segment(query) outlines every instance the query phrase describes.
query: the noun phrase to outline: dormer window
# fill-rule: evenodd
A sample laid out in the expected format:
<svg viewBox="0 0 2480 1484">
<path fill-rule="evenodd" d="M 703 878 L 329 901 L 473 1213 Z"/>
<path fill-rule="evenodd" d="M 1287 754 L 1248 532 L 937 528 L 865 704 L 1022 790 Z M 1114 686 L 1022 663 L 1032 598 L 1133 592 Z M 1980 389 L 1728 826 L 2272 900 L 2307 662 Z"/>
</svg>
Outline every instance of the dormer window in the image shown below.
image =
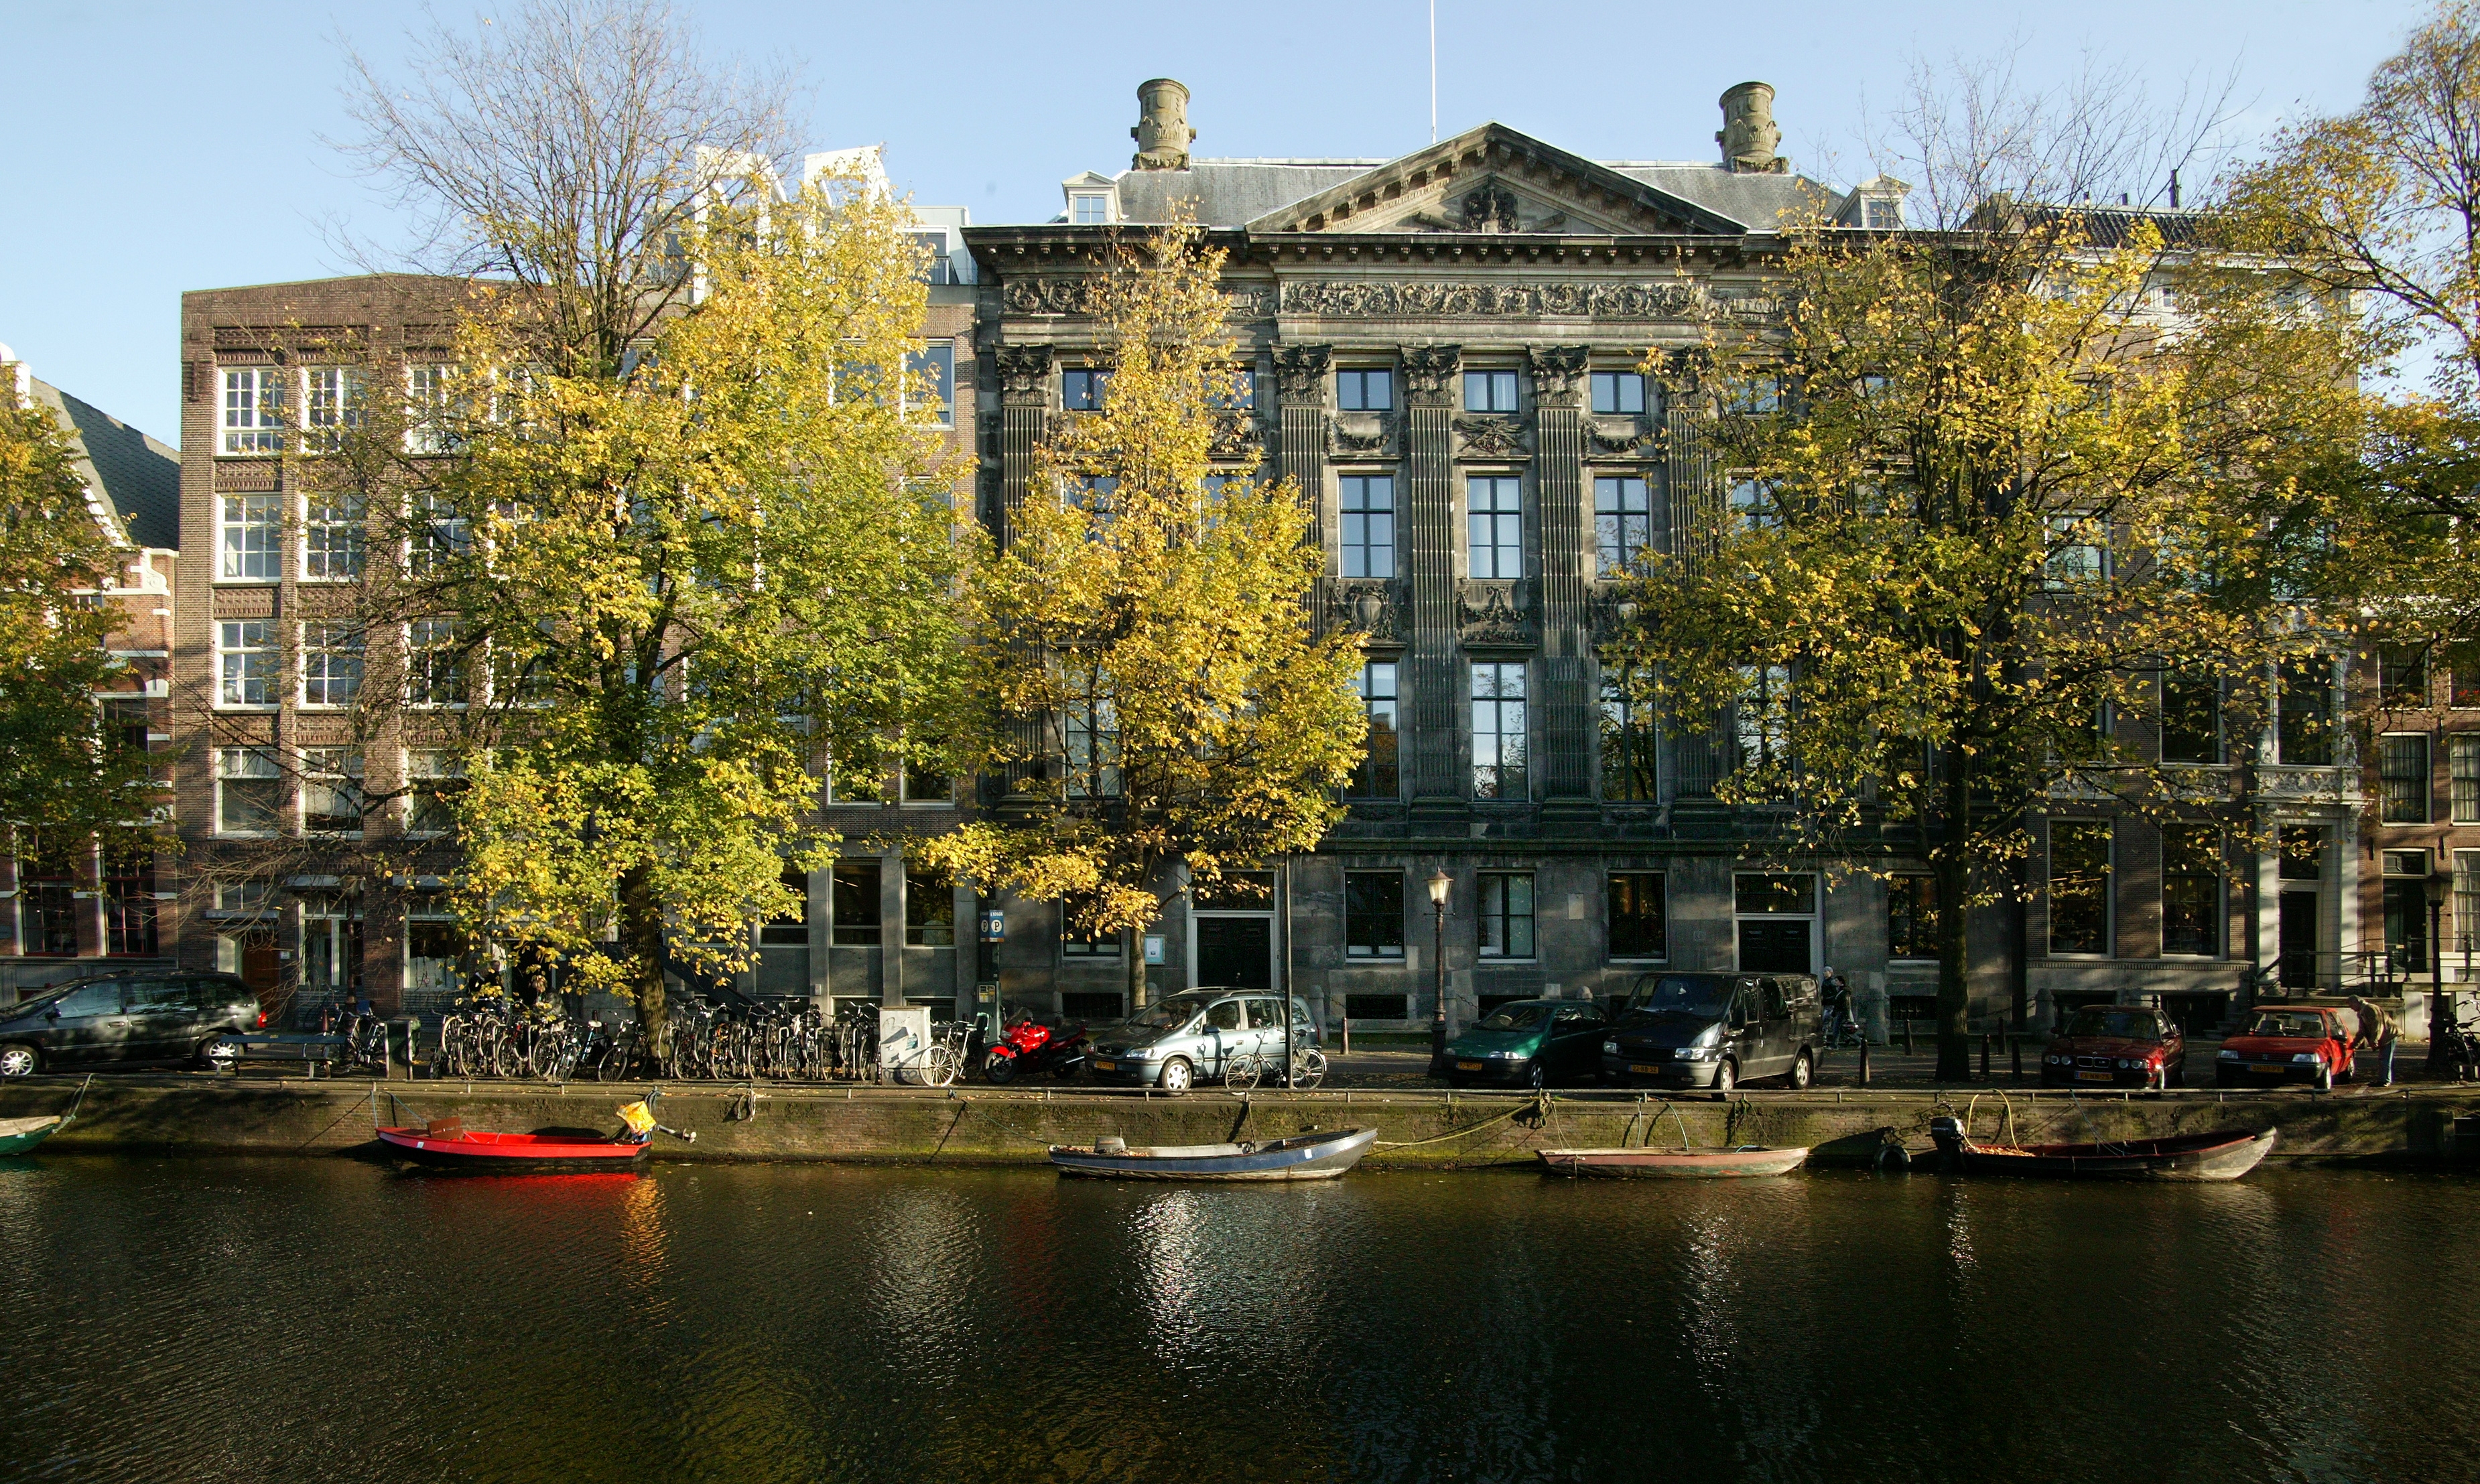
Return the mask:
<svg viewBox="0 0 2480 1484">
<path fill-rule="evenodd" d="M 1904 201 L 1910 188 L 1909 184 L 1882 174 L 1863 182 L 1852 190 L 1838 208 L 1835 219 L 1836 225 L 1882 231 L 1901 230 L 1906 227 Z"/>
<path fill-rule="evenodd" d="M 1067 207 L 1065 220 L 1072 225 L 1107 225 L 1121 220 L 1117 182 L 1106 176 L 1088 171 L 1062 182 Z"/>
</svg>

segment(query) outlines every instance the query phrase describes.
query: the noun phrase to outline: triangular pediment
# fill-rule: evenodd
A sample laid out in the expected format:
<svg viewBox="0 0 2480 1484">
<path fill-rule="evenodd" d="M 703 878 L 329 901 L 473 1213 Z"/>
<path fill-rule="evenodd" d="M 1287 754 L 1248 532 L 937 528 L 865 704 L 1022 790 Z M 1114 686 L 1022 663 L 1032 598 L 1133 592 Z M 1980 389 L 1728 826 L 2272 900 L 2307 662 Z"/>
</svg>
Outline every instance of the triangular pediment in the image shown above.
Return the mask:
<svg viewBox="0 0 2480 1484">
<path fill-rule="evenodd" d="M 1489 235 L 1744 235 L 1745 226 L 1704 207 L 1494 122 L 1373 168 L 1355 178 L 1258 217 L 1247 227 L 1253 233 L 1449 233 Z"/>
</svg>

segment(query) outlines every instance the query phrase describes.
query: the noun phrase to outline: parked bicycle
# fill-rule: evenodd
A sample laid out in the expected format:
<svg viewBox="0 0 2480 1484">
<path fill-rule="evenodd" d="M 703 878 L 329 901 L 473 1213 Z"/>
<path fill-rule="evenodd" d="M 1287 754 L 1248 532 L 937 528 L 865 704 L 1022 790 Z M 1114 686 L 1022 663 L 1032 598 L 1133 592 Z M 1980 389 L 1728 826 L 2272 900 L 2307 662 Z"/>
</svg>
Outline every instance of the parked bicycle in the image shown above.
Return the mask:
<svg viewBox="0 0 2480 1484">
<path fill-rule="evenodd" d="M 1228 1059 L 1225 1074 L 1226 1087 L 1234 1091 L 1252 1090 L 1263 1080 L 1279 1076 L 1279 1064 L 1274 1057 L 1252 1053 L 1244 1053 Z M 1294 1090 L 1312 1090 L 1321 1084 L 1327 1070 L 1327 1060 L 1322 1051 L 1312 1045 L 1294 1048 L 1291 1063 L 1291 1086 Z"/>
</svg>

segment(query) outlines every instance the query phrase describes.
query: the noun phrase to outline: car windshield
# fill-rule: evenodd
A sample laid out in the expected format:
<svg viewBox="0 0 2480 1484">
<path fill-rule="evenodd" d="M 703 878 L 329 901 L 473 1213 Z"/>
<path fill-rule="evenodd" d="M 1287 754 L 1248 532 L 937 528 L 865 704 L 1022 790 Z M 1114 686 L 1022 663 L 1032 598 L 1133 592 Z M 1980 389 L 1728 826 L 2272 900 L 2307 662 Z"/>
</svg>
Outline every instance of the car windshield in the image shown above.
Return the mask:
<svg viewBox="0 0 2480 1484">
<path fill-rule="evenodd" d="M 2099 1008 L 2089 1008 L 2079 1011 L 2071 1024 L 2068 1035 L 2077 1037 L 2095 1037 L 2155 1039 L 2160 1035 L 2157 1023 L 2150 1011 Z"/>
<path fill-rule="evenodd" d="M 1201 1011 L 1206 1002 L 1201 999 L 1176 997 L 1157 1002 L 1130 1017 L 1128 1025 L 1149 1030 L 1168 1030 L 1183 1025 Z"/>
<path fill-rule="evenodd" d="M 70 992 L 78 985 L 70 985 L 51 988 L 20 1001 L 0 1013 L 13 1014 L 53 1004 Z"/>
<path fill-rule="evenodd" d="M 1536 1028 L 1543 1022 L 1548 1012 L 1548 1007 L 1537 1004 L 1526 1003 L 1503 1006 L 1479 1023 L 1478 1029 L 1488 1031 L 1509 1031 Z"/>
<path fill-rule="evenodd" d="M 2250 1030 L 2251 1035 L 2263 1036 L 2318 1038 L 2326 1034 L 2324 1017 L 2312 1012 L 2296 1011 L 2260 1013 Z"/>
<path fill-rule="evenodd" d="M 1659 979 L 1649 994 L 1636 1000 L 1633 1010 L 1646 1012 L 1679 1012 L 1706 1018 L 1720 1017 L 1730 1004 L 1731 986 L 1728 981 L 1673 976 Z"/>
</svg>

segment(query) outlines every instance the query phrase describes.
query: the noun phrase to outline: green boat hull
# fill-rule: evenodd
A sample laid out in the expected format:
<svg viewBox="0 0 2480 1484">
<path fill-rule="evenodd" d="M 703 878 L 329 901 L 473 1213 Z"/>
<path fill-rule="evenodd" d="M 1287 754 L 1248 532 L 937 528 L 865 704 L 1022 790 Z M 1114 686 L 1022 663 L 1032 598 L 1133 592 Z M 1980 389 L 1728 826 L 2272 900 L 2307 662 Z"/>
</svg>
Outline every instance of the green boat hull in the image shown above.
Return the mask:
<svg viewBox="0 0 2480 1484">
<path fill-rule="evenodd" d="M 28 1154 L 65 1124 L 65 1119 L 57 1116 L 35 1119 L 0 1120 L 0 1159 Z"/>
</svg>

